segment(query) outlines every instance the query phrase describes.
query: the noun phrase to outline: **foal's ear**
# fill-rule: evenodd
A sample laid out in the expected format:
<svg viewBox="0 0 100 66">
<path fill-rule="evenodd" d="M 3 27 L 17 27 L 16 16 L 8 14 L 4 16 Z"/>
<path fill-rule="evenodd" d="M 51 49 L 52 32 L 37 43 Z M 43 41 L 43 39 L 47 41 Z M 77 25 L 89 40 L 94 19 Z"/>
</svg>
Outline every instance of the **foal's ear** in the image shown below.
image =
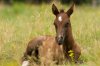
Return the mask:
<svg viewBox="0 0 100 66">
<path fill-rule="evenodd" d="M 56 6 L 53 4 L 52 7 L 52 11 L 55 16 L 56 16 L 60 13 L 59 12 Z"/>
<path fill-rule="evenodd" d="M 69 16 L 73 13 L 74 7 L 74 3 L 73 3 L 69 10 L 66 12 L 69 17 L 71 17 Z"/>
</svg>

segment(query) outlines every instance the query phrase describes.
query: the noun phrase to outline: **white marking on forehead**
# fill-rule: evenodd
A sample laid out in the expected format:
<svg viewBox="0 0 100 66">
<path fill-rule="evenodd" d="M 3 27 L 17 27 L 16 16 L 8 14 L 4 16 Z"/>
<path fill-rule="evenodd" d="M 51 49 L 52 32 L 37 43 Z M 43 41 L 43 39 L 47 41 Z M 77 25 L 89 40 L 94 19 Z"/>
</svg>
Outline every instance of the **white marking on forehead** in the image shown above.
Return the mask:
<svg viewBox="0 0 100 66">
<path fill-rule="evenodd" d="M 61 23 L 62 20 L 62 16 L 59 16 L 58 19 Z"/>
</svg>

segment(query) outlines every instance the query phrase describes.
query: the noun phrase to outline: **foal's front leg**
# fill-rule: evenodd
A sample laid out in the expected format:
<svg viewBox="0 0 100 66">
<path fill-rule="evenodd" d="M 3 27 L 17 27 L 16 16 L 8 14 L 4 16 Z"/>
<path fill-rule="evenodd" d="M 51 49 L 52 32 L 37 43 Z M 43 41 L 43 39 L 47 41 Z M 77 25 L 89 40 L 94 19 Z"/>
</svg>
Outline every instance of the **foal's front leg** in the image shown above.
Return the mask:
<svg viewBox="0 0 100 66">
<path fill-rule="evenodd" d="M 78 51 L 74 49 L 75 50 L 71 49 L 73 50 L 68 50 L 70 51 L 66 52 L 65 57 L 68 59 L 66 60 L 70 62 L 81 63 L 79 60 L 79 58 L 81 54 L 82 53 Z"/>
<path fill-rule="evenodd" d="M 64 51 L 65 54 L 65 58 L 66 62 L 71 62 L 72 61 L 70 56 L 69 55 L 68 51 Z"/>
<path fill-rule="evenodd" d="M 23 57 L 22 58 L 22 66 L 29 66 L 31 58 L 32 58 L 32 60 L 38 64 L 39 64 L 38 58 L 39 60 L 38 54 L 39 56 L 38 51 L 38 49 L 33 49 L 27 48 L 26 52 L 25 52 Z M 33 52 L 34 52 L 34 53 L 33 54 Z"/>
<path fill-rule="evenodd" d="M 80 63 L 79 58 L 81 53 L 75 52 L 74 53 L 74 62 L 76 63 Z"/>
<path fill-rule="evenodd" d="M 82 63 L 82 61 L 79 61 L 79 58 L 81 54 L 81 50 L 80 47 L 76 44 L 73 49 L 74 57 L 74 62 L 77 63 Z"/>
<path fill-rule="evenodd" d="M 31 56 L 32 52 L 32 50 L 27 49 L 26 52 L 25 52 L 23 57 L 22 58 L 22 66 L 29 66 L 29 62 L 30 64 L 29 60 L 29 56 Z"/>
</svg>

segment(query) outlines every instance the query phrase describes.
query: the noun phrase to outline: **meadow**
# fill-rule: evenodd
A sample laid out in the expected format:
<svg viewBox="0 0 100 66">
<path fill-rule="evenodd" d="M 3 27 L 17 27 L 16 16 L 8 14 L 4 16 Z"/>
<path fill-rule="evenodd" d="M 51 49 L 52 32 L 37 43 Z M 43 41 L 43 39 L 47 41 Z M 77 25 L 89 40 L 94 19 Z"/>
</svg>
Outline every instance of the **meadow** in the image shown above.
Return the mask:
<svg viewBox="0 0 100 66">
<path fill-rule="evenodd" d="M 22 66 L 20 65 L 21 57 L 22 57 L 25 50 L 29 41 L 30 40 L 35 37 L 42 35 L 55 35 L 55 29 L 53 24 L 55 17 L 52 13 L 52 12 L 51 8 L 52 4 L 32 5 L 30 5 L 20 4 L 17 3 L 10 7 L 11 6 L 8 6 L 0 5 L 0 66 Z M 94 8 L 89 5 L 84 5 L 86 4 L 79 6 L 75 6 L 74 12 L 72 16 L 71 17 L 72 28 L 74 37 L 77 43 L 81 46 L 82 52 L 82 54 L 80 58 L 81 59 L 85 62 L 82 64 L 77 65 L 73 64 L 65 64 L 61 66 L 100 66 L 100 6 Z M 55 4 L 57 5 L 59 9 L 62 8 L 64 8 L 67 12 L 67 10 L 69 7 L 69 5 L 63 5 L 59 3 Z"/>
</svg>

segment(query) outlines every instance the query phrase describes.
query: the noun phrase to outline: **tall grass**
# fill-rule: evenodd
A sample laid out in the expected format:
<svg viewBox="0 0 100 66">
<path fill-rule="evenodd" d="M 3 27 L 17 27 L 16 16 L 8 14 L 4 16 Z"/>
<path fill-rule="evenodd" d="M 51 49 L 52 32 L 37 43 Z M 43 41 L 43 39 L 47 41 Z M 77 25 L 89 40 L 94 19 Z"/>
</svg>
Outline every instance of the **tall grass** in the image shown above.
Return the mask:
<svg viewBox="0 0 100 66">
<path fill-rule="evenodd" d="M 55 16 L 52 14 L 51 7 L 52 4 L 46 5 L 47 4 L 43 4 L 39 6 L 33 5 L 15 4 L 15 5 L 11 7 L 5 6 L 1 6 L 0 4 L 0 66 L 20 66 L 20 60 L 23 55 L 24 52 L 26 48 L 27 44 L 29 41 L 31 39 L 37 36 L 42 35 L 55 35 L 55 29 L 53 25 L 54 20 Z M 71 21 L 73 30 L 73 34 L 75 39 L 79 44 L 81 46 L 82 52 L 82 56 L 79 58 L 85 61 L 83 62 L 85 63 L 78 65 L 81 66 L 99 66 L 100 64 L 100 58 L 99 60 L 100 54 L 100 7 L 93 8 L 90 6 L 84 5 L 82 6 L 76 6 L 76 7 L 72 16 L 71 17 Z M 68 8 L 68 6 L 67 5 L 63 5 L 59 4 L 57 5 L 60 9 L 61 8 L 63 7 L 66 11 Z M 70 66 L 72 66 L 72 64 L 67 64 Z M 65 66 L 64 64 L 63 66 Z"/>
</svg>

